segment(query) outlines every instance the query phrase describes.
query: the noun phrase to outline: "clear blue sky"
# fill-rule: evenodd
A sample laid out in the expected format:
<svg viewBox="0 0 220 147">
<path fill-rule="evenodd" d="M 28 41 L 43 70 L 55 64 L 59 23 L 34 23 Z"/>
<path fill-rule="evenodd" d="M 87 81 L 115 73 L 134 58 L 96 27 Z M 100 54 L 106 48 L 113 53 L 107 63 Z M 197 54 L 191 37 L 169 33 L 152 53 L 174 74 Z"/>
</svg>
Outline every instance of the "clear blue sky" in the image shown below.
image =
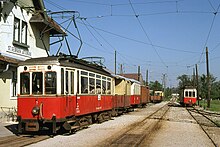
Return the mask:
<svg viewBox="0 0 220 147">
<path fill-rule="evenodd" d="M 206 74 L 205 53 L 205 47 L 209 47 L 209 59 L 210 73 L 220 80 L 220 13 L 220 0 L 104 0 L 44 0 L 46 8 L 51 11 L 74 10 L 80 13 L 80 18 L 86 18 L 86 20 L 76 19 L 82 40 L 84 42 L 78 58 L 93 56 L 105 57 L 105 66 L 114 72 L 114 51 L 117 50 L 117 69 L 119 72 L 119 65 L 122 64 L 124 73 L 136 73 L 139 64 L 141 67 L 141 73 L 145 79 L 146 70 L 149 69 L 149 80 L 153 81 L 157 80 L 161 82 L 163 73 L 167 75 L 167 86 L 176 86 L 178 82 L 176 77 L 183 74 L 192 75 L 195 64 L 198 64 L 199 74 Z M 70 35 L 68 39 L 74 55 L 79 47 L 79 42 Z M 72 22 L 69 27 L 69 31 L 77 35 L 77 33 Z M 53 17 L 59 23 L 64 22 L 67 18 L 62 19 Z M 66 48 L 63 44 L 62 52 L 67 52 Z M 62 24 L 67 27 L 68 22 Z M 51 51 L 56 52 L 57 48 Z"/>
</svg>

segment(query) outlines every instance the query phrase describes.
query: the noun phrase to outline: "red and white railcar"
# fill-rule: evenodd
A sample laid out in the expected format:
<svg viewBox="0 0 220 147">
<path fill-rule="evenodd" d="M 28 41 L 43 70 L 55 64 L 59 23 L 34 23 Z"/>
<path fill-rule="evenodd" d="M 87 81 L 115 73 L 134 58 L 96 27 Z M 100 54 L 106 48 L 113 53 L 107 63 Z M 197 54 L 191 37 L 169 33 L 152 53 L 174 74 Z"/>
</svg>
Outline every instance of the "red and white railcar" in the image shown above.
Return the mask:
<svg viewBox="0 0 220 147">
<path fill-rule="evenodd" d="M 197 101 L 197 92 L 196 88 L 190 87 L 186 87 L 183 89 L 183 93 L 182 96 L 180 100 L 180 103 L 184 105 L 195 105 Z"/>
<path fill-rule="evenodd" d="M 100 66 L 92 64 L 82 60 L 70 57 L 44 57 L 42 58 L 33 58 L 20 63 L 18 69 L 18 90 L 19 88 L 18 97 L 18 119 L 19 123 L 18 128 L 18 132 L 31 131 L 38 131 L 46 127 L 50 129 L 54 134 L 60 127 L 69 130 L 76 128 L 87 123 L 98 120 L 103 115 L 108 115 L 112 108 L 112 101 L 113 97 L 112 93 L 113 87 L 112 82 L 113 80 L 111 74 Z"/>
</svg>

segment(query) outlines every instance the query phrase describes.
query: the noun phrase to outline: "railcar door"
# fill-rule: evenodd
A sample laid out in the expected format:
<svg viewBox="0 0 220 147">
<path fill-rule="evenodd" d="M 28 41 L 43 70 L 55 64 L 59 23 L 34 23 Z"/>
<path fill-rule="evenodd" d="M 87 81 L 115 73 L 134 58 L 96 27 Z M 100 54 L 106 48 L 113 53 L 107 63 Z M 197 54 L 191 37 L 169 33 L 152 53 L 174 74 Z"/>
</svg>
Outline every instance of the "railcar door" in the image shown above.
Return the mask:
<svg viewBox="0 0 220 147">
<path fill-rule="evenodd" d="M 67 69 L 65 72 L 66 86 L 65 84 L 66 98 L 66 110 L 69 116 L 73 115 L 75 114 L 75 110 L 74 112 L 76 105 L 75 107 L 76 103 L 76 96 L 74 94 L 74 70 Z"/>
</svg>

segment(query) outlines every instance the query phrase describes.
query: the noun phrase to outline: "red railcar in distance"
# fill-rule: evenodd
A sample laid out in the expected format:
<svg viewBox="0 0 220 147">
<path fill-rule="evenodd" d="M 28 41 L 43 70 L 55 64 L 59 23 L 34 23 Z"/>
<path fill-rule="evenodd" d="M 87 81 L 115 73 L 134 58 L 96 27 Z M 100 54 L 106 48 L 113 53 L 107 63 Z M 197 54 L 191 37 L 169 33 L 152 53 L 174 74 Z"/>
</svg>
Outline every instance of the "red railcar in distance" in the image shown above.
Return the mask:
<svg viewBox="0 0 220 147">
<path fill-rule="evenodd" d="M 185 106 L 187 105 L 190 106 L 195 105 L 197 101 L 197 92 L 196 88 L 190 87 L 186 87 L 183 89 L 182 96 L 180 98 L 180 103 Z"/>
</svg>

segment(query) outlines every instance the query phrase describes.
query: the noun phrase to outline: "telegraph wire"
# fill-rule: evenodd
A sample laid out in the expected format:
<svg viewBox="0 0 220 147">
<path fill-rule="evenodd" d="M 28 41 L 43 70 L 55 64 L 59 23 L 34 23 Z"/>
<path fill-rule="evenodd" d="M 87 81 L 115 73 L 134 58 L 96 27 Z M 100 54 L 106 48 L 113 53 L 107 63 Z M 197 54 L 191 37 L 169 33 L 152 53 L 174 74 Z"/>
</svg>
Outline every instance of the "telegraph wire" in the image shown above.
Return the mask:
<svg viewBox="0 0 220 147">
<path fill-rule="evenodd" d="M 45 0 L 45 2 L 46 2 L 61 10 L 65 10 L 67 9 L 55 3 L 50 0 Z"/>
<path fill-rule="evenodd" d="M 137 15 L 140 16 L 144 17 L 149 16 L 160 15 L 175 14 L 213 14 L 213 12 L 209 11 L 183 11 L 177 10 L 179 11 L 174 10 L 174 11 L 161 12 L 151 13 L 144 13 Z M 91 16 L 87 17 L 87 19 L 97 19 L 111 17 L 133 17 L 136 15 L 130 14 L 113 14 L 111 11 L 111 15 L 107 15 Z"/>
<path fill-rule="evenodd" d="M 93 37 L 98 43 L 98 45 L 99 43 L 102 48 L 103 46 L 101 42 L 100 42 L 92 32 L 88 27 L 87 24 L 86 26 L 83 20 L 81 20 L 83 24 L 84 24 L 86 28 Z"/>
<path fill-rule="evenodd" d="M 89 24 L 88 25 L 88 26 L 93 28 L 94 29 L 107 33 L 121 38 L 132 41 L 134 42 L 143 44 L 152 46 L 152 45 L 156 47 L 164 49 L 169 50 L 180 52 L 190 53 L 195 54 L 193 53 L 198 53 L 200 52 L 189 51 L 177 49 L 166 47 L 159 45 L 152 44 L 142 41 L 131 38 L 118 34 L 112 32 L 99 28 L 93 26 Z M 78 23 L 80 23 L 79 21 Z"/>
<path fill-rule="evenodd" d="M 152 4 L 156 4 L 169 3 L 175 3 L 181 0 L 171 0 L 169 1 L 152 1 L 146 2 L 132 3 L 134 5 L 143 5 Z M 115 4 L 112 6 L 117 6 L 130 5 L 130 3 L 121 3 L 117 4 Z"/>
<path fill-rule="evenodd" d="M 209 52 L 213 53 L 212 52 L 219 47 L 220 43 L 220 42 Z"/>
<path fill-rule="evenodd" d="M 200 56 L 199 61 L 198 60 L 197 64 L 200 64 L 203 56 L 205 52 L 204 53 L 207 44 L 212 30 L 216 17 L 217 13 L 218 15 L 218 9 L 219 11 L 220 4 L 219 4 L 217 9 L 216 12 L 212 13 L 214 14 L 214 17 L 213 17 L 211 25 L 206 39 L 205 43 L 203 47 L 202 52 Z"/>
<path fill-rule="evenodd" d="M 138 17 L 137 13 L 136 13 L 132 4 L 130 0 L 129 1 L 129 2 L 135 15 L 137 20 L 138 20 L 138 22 L 140 25 L 145 35 L 150 43 L 150 44 L 153 48 L 159 58 L 164 65 L 166 68 L 167 66 L 163 60 L 162 59 L 155 47 L 154 45 L 153 47 L 153 44 L 147 33 L 142 24 Z"/>
<path fill-rule="evenodd" d="M 110 4 L 103 3 L 93 2 L 89 2 L 81 0 L 76 0 L 72 1 L 75 2 L 87 4 L 98 5 L 111 6 Z"/>
<path fill-rule="evenodd" d="M 213 10 L 216 12 L 215 8 L 214 7 L 210 1 L 211 0 L 208 0 L 209 3 Z"/>
<path fill-rule="evenodd" d="M 112 46 L 100 33 L 91 25 L 90 24 L 85 18 L 84 20 L 91 28 L 92 26 L 92 28 L 104 41 L 115 51 L 116 51 L 115 47 Z M 85 23 L 85 25 L 86 25 L 86 24 Z"/>
<path fill-rule="evenodd" d="M 118 51 L 116 52 L 122 56 L 119 57 L 124 57 L 124 59 L 127 61 L 130 59 L 125 56 L 125 57 L 119 52 L 119 51 L 115 49 L 116 48 L 112 46 L 100 33 L 93 27 L 92 27 L 95 32 L 109 45 L 114 51 Z M 81 19 L 83 20 L 81 21 L 85 20 L 83 21 L 87 22 L 88 25 L 91 26 L 89 22 L 85 19 Z M 87 26 L 86 26 L 87 28 L 89 27 Z M 85 23 L 83 24 L 86 25 Z M 114 54 L 113 52 L 112 54 Z M 127 59 L 126 60 L 126 58 L 127 58 Z M 140 61 L 140 60 L 139 59 L 139 61 Z"/>
</svg>

